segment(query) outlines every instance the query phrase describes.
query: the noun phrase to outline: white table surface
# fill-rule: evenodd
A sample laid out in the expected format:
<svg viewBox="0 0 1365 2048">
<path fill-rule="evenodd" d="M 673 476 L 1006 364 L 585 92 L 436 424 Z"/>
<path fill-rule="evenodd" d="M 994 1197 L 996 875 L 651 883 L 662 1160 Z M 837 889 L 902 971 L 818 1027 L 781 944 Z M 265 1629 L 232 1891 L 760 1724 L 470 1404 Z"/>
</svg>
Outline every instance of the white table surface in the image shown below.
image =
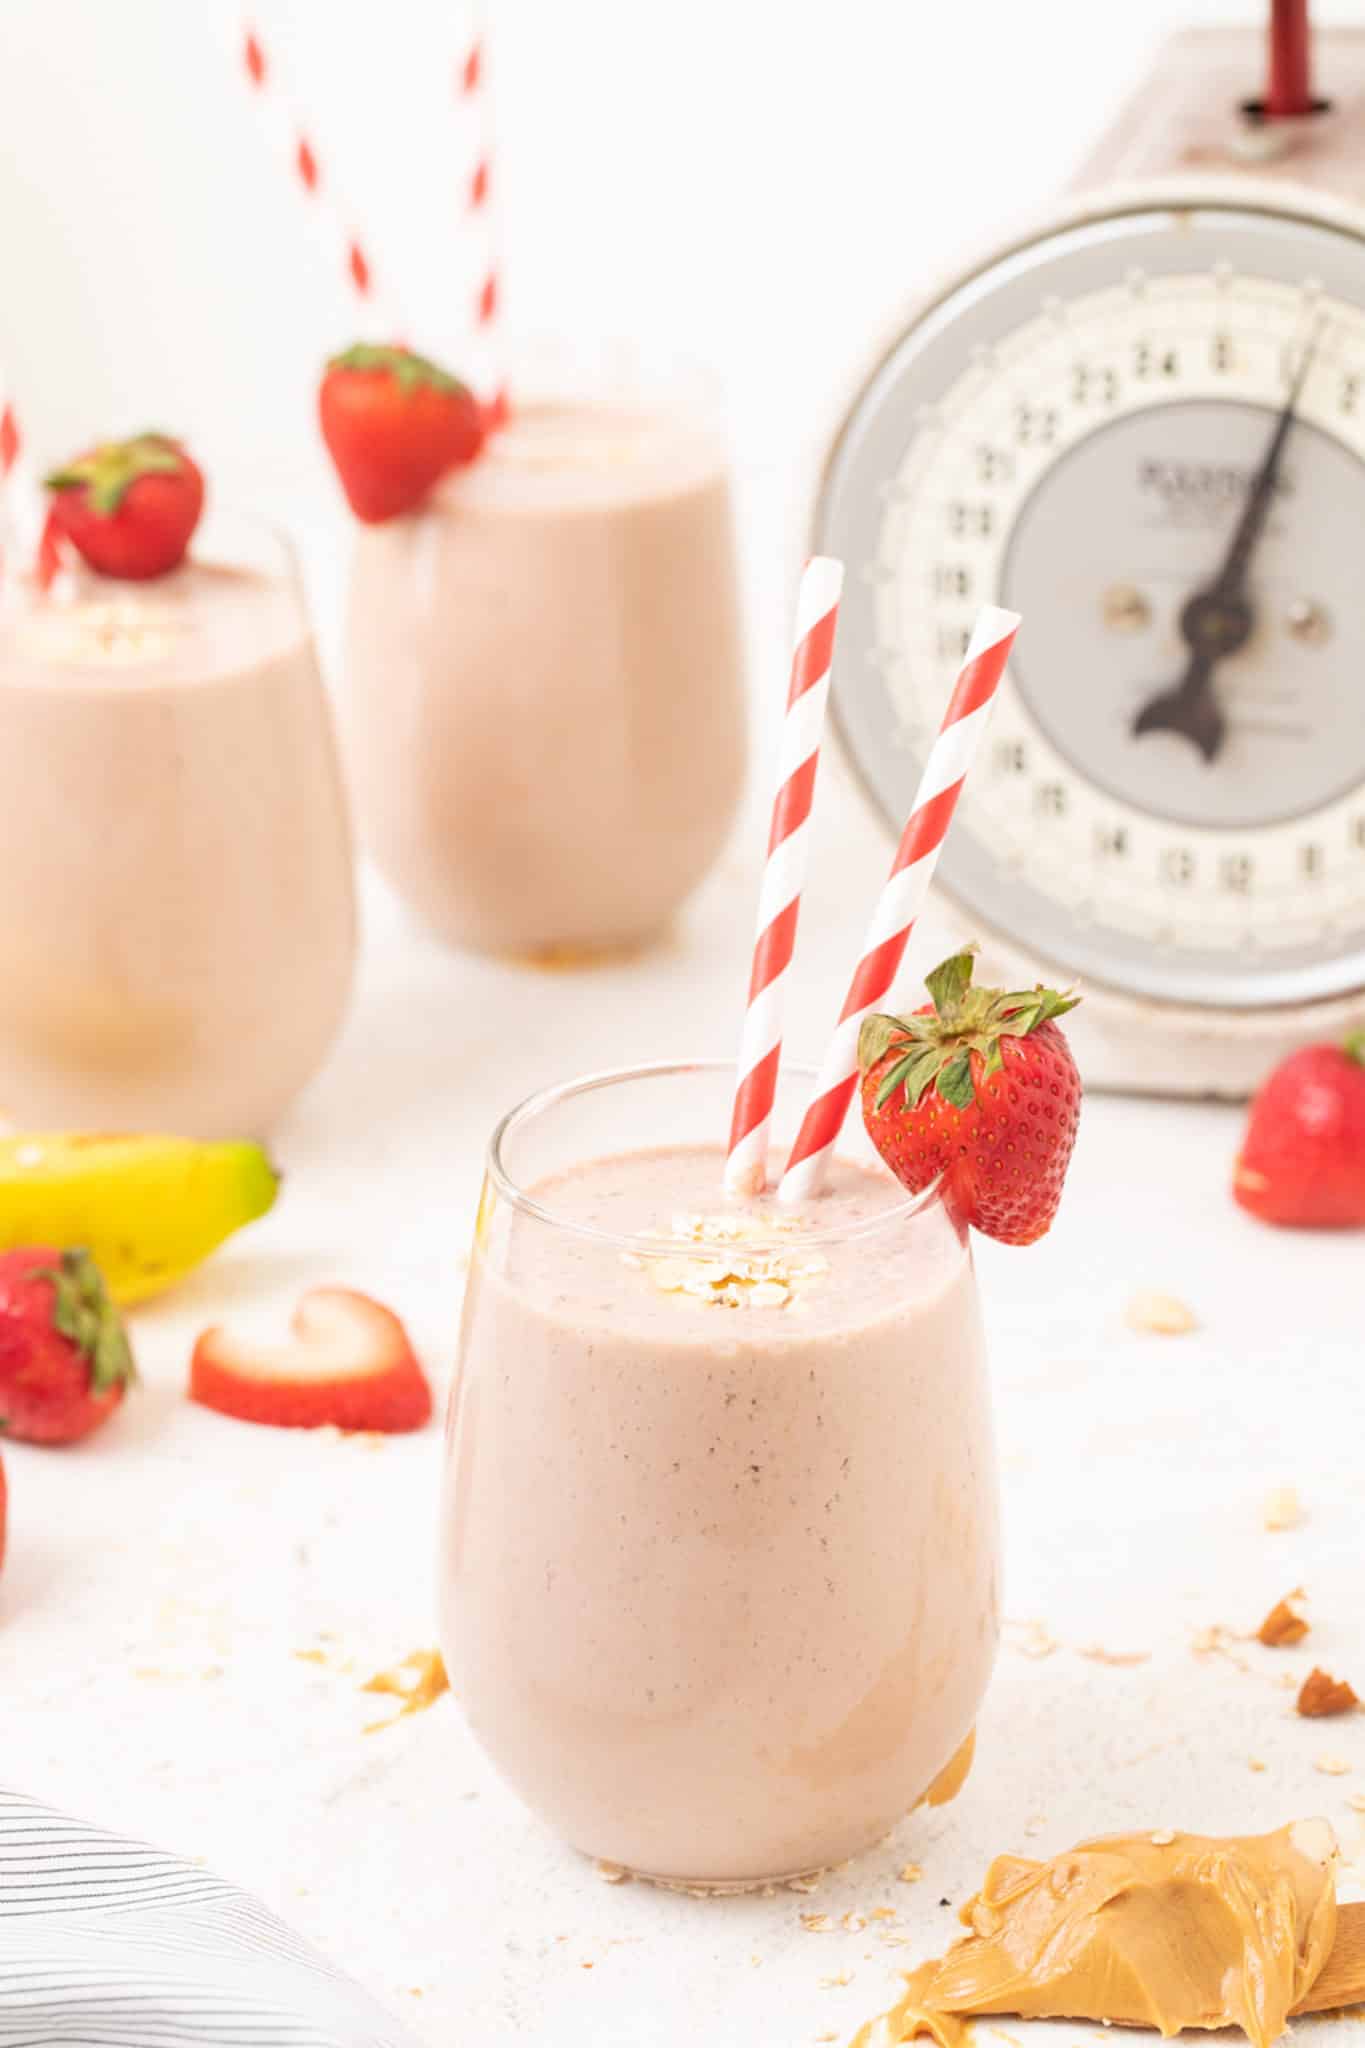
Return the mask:
<svg viewBox="0 0 1365 2048">
<path fill-rule="evenodd" d="M 502 1791 L 463 1731 L 456 1698 L 369 1734 L 386 1709 L 359 1682 L 433 1639 L 430 1549 L 441 1432 L 384 1441 L 253 1429 L 195 1409 L 183 1397 L 192 1336 L 211 1318 L 278 1323 L 302 1286 L 331 1277 L 371 1289 L 403 1313 L 435 1379 L 448 1380 L 466 1236 L 490 1114 L 542 1081 L 633 1056 L 728 1049 L 742 984 L 760 823 L 753 819 L 666 949 L 645 961 L 588 974 L 547 975 L 444 954 L 412 931 L 383 890 L 367 884 L 367 942 L 353 1015 L 333 1062 L 277 1139 L 287 1184 L 278 1210 L 135 1324 L 145 1388 L 101 1435 L 70 1453 L 8 1446 L 12 1544 L 0 1591 L 0 1770 L 15 1787 L 200 1858 L 259 1894 L 388 2002 L 426 2043 L 775 2044 L 841 2039 L 896 1992 L 895 1971 L 946 1943 L 960 1903 L 997 1850 L 1052 1852 L 1087 1834 L 1139 1824 L 1242 1832 L 1321 1810 L 1360 1854 L 1365 1721 L 1299 1721 L 1286 1680 L 1318 1660 L 1365 1691 L 1365 1603 L 1362 1599 L 1362 1238 L 1276 1234 L 1242 1216 L 1226 1193 L 1238 1111 L 1112 1099 L 1090 1099 L 1063 1212 L 1048 1241 L 1027 1251 L 980 1247 L 1004 1468 L 1008 1612 L 1012 1625 L 981 1722 L 977 1769 L 962 1797 L 805 1895 L 708 1902 L 604 1882 Z M 793 1049 L 814 1054 L 886 852 L 835 773 L 828 775 L 818 882 L 808 893 Z M 1252 1630 L 1279 1595 L 1302 1583 L 1312 1596 L 1313 1633 L 1299 1651 L 1197 1655 L 1201 1630 Z M 1197 1334 L 1165 1339 L 1128 1332 L 1122 1311 L 1140 1287 L 1176 1293 L 1199 1315 Z M 1300 1489 L 1305 1523 L 1284 1534 L 1263 1527 L 1264 1497 L 1283 1484 Z M 882 1906 L 897 1917 L 816 1934 L 801 1913 L 867 1914 Z M 1085 1656 L 1092 1646 L 1145 1659 L 1115 1666 Z M 1346 1776 L 1318 1772 L 1324 1755 L 1350 1763 Z"/>
</svg>

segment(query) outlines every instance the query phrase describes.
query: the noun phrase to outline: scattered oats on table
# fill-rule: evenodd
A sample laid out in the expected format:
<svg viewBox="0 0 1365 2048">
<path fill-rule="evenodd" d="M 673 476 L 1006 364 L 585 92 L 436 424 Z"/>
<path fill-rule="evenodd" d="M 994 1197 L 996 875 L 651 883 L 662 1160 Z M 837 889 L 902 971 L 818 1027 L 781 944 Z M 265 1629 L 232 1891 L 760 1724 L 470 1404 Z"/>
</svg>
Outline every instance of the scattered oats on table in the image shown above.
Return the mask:
<svg viewBox="0 0 1365 2048">
<path fill-rule="evenodd" d="M 845 1970 L 833 1975 L 819 1978 L 819 1988 L 843 1988 L 853 1982 L 853 1974 L 849 1971 Z"/>
<path fill-rule="evenodd" d="M 1255 1773 L 1261 1773 L 1266 1771 L 1267 1767 L 1265 1760 L 1256 1756 L 1248 1756 L 1247 1761 L 1248 1768 Z"/>
<path fill-rule="evenodd" d="M 923 1877 L 923 1871 L 920 1865 L 913 1863 L 906 1863 L 898 1872 L 898 1880 L 903 1883 L 912 1883 L 917 1882 Z"/>
<path fill-rule="evenodd" d="M 1187 1304 L 1173 1296 L 1154 1291 L 1143 1290 L 1133 1296 L 1125 1309 L 1124 1319 L 1128 1327 L 1136 1332 L 1174 1336 L 1188 1333 L 1198 1328 L 1197 1318 Z"/>
<path fill-rule="evenodd" d="M 1043 1659 L 1055 1653 L 1060 1645 L 1041 1620 L 1035 1618 L 1027 1621 L 1006 1621 L 1004 1625 L 1005 1638 L 1009 1647 L 1030 1658 Z"/>
<path fill-rule="evenodd" d="M 1314 1769 L 1325 1775 L 1334 1776 L 1343 1776 L 1349 1774 L 1352 1768 L 1350 1762 L 1336 1755 L 1324 1754 L 1314 1760 Z"/>
<path fill-rule="evenodd" d="M 805 1931 L 819 1933 L 831 1930 L 832 1923 L 828 1914 L 824 1912 L 817 1913 L 805 1913 L 800 1916 L 802 1926 Z"/>
<path fill-rule="evenodd" d="M 1299 1526 L 1305 1518 L 1297 1489 L 1292 1486 L 1284 1486 L 1272 1490 L 1266 1499 L 1263 1512 L 1263 1525 L 1269 1531 L 1286 1531 Z"/>
</svg>

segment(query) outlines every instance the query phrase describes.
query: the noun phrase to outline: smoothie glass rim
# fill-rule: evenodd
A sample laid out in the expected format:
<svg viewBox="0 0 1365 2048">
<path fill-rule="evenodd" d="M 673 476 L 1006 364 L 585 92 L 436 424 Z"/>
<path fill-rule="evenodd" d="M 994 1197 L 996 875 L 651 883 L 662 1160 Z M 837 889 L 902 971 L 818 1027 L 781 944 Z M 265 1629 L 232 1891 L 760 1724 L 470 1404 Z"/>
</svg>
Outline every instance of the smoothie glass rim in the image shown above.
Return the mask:
<svg viewBox="0 0 1365 2048">
<path fill-rule="evenodd" d="M 579 1237 L 606 1249 L 646 1258 L 677 1255 L 677 1244 L 654 1235 L 608 1231 L 560 1213 L 540 1201 L 518 1182 L 503 1160 L 504 1144 L 520 1130 L 566 1102 L 615 1085 L 695 1074 L 713 1077 L 734 1074 L 734 1061 L 714 1058 L 695 1060 L 659 1060 L 597 1070 L 538 1089 L 500 1117 L 487 1144 L 485 1174 L 499 1196 L 533 1221 Z M 745 1239 L 747 1252 L 768 1243 L 786 1248 L 855 1242 L 875 1236 L 884 1229 L 901 1225 L 943 1202 L 941 1174 L 918 1194 L 908 1195 L 860 1222 L 773 1230 L 770 1238 L 756 1236 Z M 688 1239 L 689 1256 L 733 1257 L 734 1240 L 702 1236 Z M 783 1069 L 783 1079 L 800 1079 L 813 1092 L 818 1070 L 794 1062 Z M 722 1213 L 731 1199 L 717 1180 L 716 1213 Z M 776 1187 L 767 1192 L 776 1208 Z"/>
</svg>

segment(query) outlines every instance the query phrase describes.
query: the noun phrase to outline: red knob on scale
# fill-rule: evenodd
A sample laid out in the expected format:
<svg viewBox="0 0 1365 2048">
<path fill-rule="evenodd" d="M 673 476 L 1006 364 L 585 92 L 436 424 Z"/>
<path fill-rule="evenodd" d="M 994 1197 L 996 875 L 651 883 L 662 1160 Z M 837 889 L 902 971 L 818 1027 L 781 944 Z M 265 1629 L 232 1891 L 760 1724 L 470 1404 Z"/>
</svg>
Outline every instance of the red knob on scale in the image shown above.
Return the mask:
<svg viewBox="0 0 1365 2048">
<path fill-rule="evenodd" d="M 1300 117 L 1319 110 L 1319 103 L 1314 101 L 1311 85 L 1311 29 L 1308 0 L 1271 0 L 1267 84 L 1261 114 L 1267 120 Z"/>
</svg>

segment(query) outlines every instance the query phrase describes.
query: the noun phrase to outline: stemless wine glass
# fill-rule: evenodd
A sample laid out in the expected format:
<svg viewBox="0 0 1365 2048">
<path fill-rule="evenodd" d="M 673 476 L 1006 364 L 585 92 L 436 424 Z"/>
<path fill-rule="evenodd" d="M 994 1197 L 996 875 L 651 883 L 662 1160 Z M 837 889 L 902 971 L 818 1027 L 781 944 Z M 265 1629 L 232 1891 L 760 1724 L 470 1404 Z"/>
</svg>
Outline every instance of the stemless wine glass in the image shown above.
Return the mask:
<svg viewBox="0 0 1365 2048">
<path fill-rule="evenodd" d="M 726 1128 L 734 1069 L 702 1064 L 649 1066 L 590 1078 L 534 1097 L 502 1121 L 492 1141 L 472 1260 L 449 1424 L 441 1557 L 443 1645 L 453 1684 L 477 1740 L 523 1799 L 580 1850 L 664 1882 L 733 1890 L 818 1869 L 870 1845 L 920 1801 L 951 1797 L 963 1776 L 998 1637 L 996 1472 L 971 1249 L 935 1190 L 908 1200 L 854 1130 L 827 1192 L 795 1216 L 721 1195 L 721 1150 L 696 1145 L 696 1133 Z M 779 1087 L 776 1140 L 793 1135 L 813 1078 L 796 1070 Z"/>
<path fill-rule="evenodd" d="M 5 933 L 5 971 L 0 977 L 0 1110 L 30 1127 L 163 1129 L 204 1136 L 264 1134 L 324 1059 L 345 1010 L 355 946 L 352 851 L 331 721 L 289 546 L 268 526 L 214 508 L 201 525 L 192 558 L 168 576 L 137 585 L 72 571 L 49 596 L 11 574 L 0 591 L 0 929 Z"/>
<path fill-rule="evenodd" d="M 347 753 L 361 830 L 379 867 L 429 929 L 454 946 L 569 961 L 644 943 L 660 931 L 718 854 L 738 806 L 746 763 L 741 637 L 729 485 L 723 446 L 698 380 L 653 380 L 621 361 L 532 368 L 517 383 L 513 415 L 474 464 L 450 477 L 418 513 L 357 532 L 347 625 Z"/>
</svg>

